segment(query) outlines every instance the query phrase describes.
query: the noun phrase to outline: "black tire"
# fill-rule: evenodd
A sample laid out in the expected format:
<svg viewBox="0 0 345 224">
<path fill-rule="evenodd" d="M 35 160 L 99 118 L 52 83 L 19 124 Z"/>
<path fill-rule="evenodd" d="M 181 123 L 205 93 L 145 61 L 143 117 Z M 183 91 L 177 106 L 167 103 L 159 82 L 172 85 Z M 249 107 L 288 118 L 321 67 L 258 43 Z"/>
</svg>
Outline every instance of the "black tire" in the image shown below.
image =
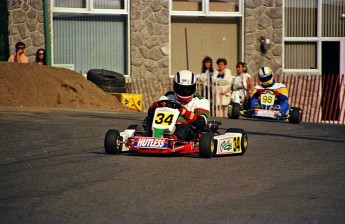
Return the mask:
<svg viewBox="0 0 345 224">
<path fill-rule="evenodd" d="M 212 133 L 204 133 L 199 140 L 199 152 L 201 157 L 206 158 L 210 158 L 214 155 L 215 145 L 214 139 Z"/>
<path fill-rule="evenodd" d="M 124 75 L 113 71 L 101 69 L 92 69 L 88 71 L 87 75 L 87 79 L 92 82 L 99 86 L 116 87 L 124 87 L 125 85 L 125 79 Z"/>
<path fill-rule="evenodd" d="M 289 117 L 288 119 L 290 123 L 299 124 L 302 119 L 302 110 L 300 108 L 296 107 L 291 107 L 289 113 Z"/>
<path fill-rule="evenodd" d="M 240 111 L 241 107 L 239 103 L 231 103 L 229 107 L 228 116 L 231 119 L 238 119 L 240 115 Z"/>
<path fill-rule="evenodd" d="M 248 137 L 247 133 L 244 129 L 236 128 L 230 128 L 226 130 L 226 133 L 240 133 L 242 135 L 241 140 L 241 146 L 242 152 L 239 154 L 242 155 L 246 152 L 248 145 Z"/>
<path fill-rule="evenodd" d="M 121 138 L 120 134 L 118 130 L 111 129 L 109 130 L 108 130 L 105 136 L 104 145 L 104 146 L 106 153 L 111 154 L 116 154 L 122 151 L 122 147 Z"/>
<path fill-rule="evenodd" d="M 102 90 L 106 92 L 121 93 L 126 93 L 126 87 L 116 87 L 104 86 L 98 85 L 98 87 L 102 89 Z"/>
<path fill-rule="evenodd" d="M 243 101 L 242 106 L 243 110 L 246 110 L 250 108 L 249 105 L 249 99 L 247 98 Z"/>
</svg>

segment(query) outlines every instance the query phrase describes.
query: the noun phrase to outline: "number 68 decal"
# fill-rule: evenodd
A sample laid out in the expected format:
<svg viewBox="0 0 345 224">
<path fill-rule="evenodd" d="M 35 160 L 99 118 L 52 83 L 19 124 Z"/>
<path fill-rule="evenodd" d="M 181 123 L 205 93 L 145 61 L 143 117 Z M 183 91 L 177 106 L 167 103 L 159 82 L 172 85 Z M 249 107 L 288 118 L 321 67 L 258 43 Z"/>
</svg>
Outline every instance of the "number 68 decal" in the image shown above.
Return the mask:
<svg viewBox="0 0 345 224">
<path fill-rule="evenodd" d="M 155 123 L 158 124 L 163 125 L 167 125 L 167 126 L 171 124 L 173 120 L 174 116 L 174 114 L 166 113 L 158 113 L 155 118 Z"/>
</svg>

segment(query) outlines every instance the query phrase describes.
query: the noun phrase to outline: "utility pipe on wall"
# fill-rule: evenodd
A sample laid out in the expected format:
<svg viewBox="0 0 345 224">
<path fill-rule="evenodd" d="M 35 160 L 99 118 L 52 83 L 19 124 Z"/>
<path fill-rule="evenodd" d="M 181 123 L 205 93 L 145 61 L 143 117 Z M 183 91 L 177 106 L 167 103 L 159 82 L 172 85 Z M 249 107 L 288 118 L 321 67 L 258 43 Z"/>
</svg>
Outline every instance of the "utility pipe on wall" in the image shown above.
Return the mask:
<svg viewBox="0 0 345 224">
<path fill-rule="evenodd" d="M 46 61 L 47 65 L 51 65 L 51 43 L 50 38 L 51 38 L 49 26 L 49 17 L 48 4 L 48 0 L 42 0 L 43 2 L 43 11 L 44 27 L 45 45 Z"/>
</svg>

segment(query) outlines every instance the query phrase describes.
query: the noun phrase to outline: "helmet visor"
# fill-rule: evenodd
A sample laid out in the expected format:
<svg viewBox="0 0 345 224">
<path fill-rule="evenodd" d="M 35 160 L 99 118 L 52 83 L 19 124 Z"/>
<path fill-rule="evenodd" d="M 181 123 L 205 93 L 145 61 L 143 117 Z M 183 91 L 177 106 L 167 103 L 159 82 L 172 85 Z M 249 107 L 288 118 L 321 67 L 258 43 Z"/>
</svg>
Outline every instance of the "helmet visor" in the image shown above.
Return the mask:
<svg viewBox="0 0 345 224">
<path fill-rule="evenodd" d="M 194 94 L 196 90 L 196 83 L 192 85 L 180 85 L 175 82 L 174 83 L 174 89 L 175 93 L 181 96 L 185 97 L 190 96 Z"/>
<path fill-rule="evenodd" d="M 259 76 L 260 81 L 262 82 L 266 82 L 272 79 L 272 74 L 269 75 L 265 77 Z"/>
</svg>

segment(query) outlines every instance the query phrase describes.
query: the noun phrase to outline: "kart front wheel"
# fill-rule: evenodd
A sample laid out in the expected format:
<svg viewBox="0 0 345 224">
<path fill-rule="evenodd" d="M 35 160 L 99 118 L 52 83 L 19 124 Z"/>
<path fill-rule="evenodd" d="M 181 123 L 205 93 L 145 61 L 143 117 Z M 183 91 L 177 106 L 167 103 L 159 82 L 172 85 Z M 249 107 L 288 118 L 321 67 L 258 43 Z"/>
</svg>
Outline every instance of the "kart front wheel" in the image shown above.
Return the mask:
<svg viewBox="0 0 345 224">
<path fill-rule="evenodd" d="M 199 140 L 199 152 L 201 157 L 206 158 L 210 158 L 213 156 L 215 148 L 215 145 L 213 135 L 210 133 L 204 133 Z"/>
<path fill-rule="evenodd" d="M 231 128 L 227 129 L 226 133 L 240 133 L 241 135 L 241 151 L 243 151 L 239 154 L 242 155 L 246 152 L 248 145 L 248 138 L 247 133 L 244 129 L 236 128 Z"/>
<path fill-rule="evenodd" d="M 118 130 L 117 130 L 112 129 L 108 130 L 105 136 L 104 145 L 104 146 L 106 153 L 111 154 L 116 154 L 122 151 L 122 148 L 121 137 Z"/>
</svg>

